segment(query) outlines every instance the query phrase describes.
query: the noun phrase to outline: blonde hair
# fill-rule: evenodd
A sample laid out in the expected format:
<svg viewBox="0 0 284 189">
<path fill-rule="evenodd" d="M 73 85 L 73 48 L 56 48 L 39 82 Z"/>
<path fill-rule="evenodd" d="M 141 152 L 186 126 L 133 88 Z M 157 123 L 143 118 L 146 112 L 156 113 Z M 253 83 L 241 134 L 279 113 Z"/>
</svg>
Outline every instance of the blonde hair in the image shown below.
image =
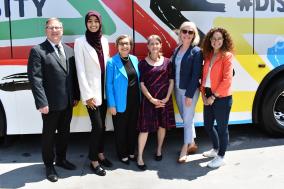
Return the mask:
<svg viewBox="0 0 284 189">
<path fill-rule="evenodd" d="M 185 21 L 187 22 L 183 22 L 180 27 L 179 30 L 180 32 L 183 28 L 188 27 L 189 27 L 193 29 L 194 31 L 194 39 L 192 41 L 192 45 L 198 45 L 200 41 L 200 37 L 195 23 L 193 22 Z M 181 42 L 181 38 L 180 35 L 181 35 L 179 31 L 179 38 Z"/>
</svg>

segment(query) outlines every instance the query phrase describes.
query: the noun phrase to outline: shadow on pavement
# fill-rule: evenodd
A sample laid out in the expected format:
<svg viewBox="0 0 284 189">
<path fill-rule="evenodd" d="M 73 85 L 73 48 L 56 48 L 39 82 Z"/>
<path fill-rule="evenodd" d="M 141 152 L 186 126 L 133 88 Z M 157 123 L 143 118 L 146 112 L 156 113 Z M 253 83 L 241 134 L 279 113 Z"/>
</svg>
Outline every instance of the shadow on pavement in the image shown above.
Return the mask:
<svg viewBox="0 0 284 189">
<path fill-rule="evenodd" d="M 194 180 L 207 174 L 213 170 L 202 166 L 211 159 L 202 157 L 202 152 L 211 149 L 211 144 L 203 127 L 197 128 L 197 137 L 196 141 L 199 147 L 197 154 L 191 156 L 191 162 L 184 164 L 178 164 L 177 161 L 180 149 L 183 143 L 183 129 L 175 129 L 168 132 L 165 140 L 163 154 L 163 160 L 158 162 L 153 159 L 155 153 L 156 143 L 156 134 L 151 134 L 146 145 L 144 155 L 144 160 L 147 165 L 148 169 L 145 174 L 149 171 L 154 171 L 160 179 L 165 179 L 170 180 L 177 179 Z M 0 188 L 14 188 L 23 187 L 27 183 L 39 182 L 45 179 L 45 171 L 41 160 L 40 135 L 25 135 L 19 137 L 11 146 L 4 148 L 0 148 Z M 228 147 L 228 151 L 235 151 L 239 150 L 260 148 L 280 145 L 284 145 L 284 138 L 271 138 L 252 125 L 230 126 L 230 143 Z M 61 178 L 67 178 L 73 176 L 81 176 L 92 173 L 89 168 L 89 161 L 87 158 L 89 133 L 77 133 L 71 135 L 67 159 L 76 164 L 78 169 L 74 171 L 67 171 L 60 168 L 56 167 L 57 172 Z M 106 137 L 105 156 L 113 162 L 114 167 L 105 170 L 114 171 L 123 176 L 139 173 L 142 173 L 137 167 L 135 162 L 131 162 L 130 165 L 125 165 L 119 162 L 116 155 L 113 132 L 107 132 Z M 132 170 L 134 173 L 128 171 L 127 174 L 125 170 Z M 13 169 L 8 167 L 13 165 Z"/>
</svg>

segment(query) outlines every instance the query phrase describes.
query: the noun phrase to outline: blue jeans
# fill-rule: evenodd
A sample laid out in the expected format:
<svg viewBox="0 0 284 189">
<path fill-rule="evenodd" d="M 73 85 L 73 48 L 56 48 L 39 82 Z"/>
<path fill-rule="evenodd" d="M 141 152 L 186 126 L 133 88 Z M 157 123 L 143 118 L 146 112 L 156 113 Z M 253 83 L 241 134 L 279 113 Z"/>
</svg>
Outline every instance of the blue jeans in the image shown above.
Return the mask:
<svg viewBox="0 0 284 189">
<path fill-rule="evenodd" d="M 229 97 L 217 98 L 215 99 L 214 103 L 210 106 L 211 105 L 205 106 L 204 104 L 204 122 L 205 128 L 207 132 L 208 133 L 213 145 L 213 149 L 218 150 L 218 155 L 222 157 L 224 157 L 227 147 L 229 140 L 229 135 L 228 126 L 229 116 L 232 104 L 232 96 L 227 96 Z M 214 127 L 214 122 L 216 119 L 217 127 Z"/>
<path fill-rule="evenodd" d="M 196 134 L 194 125 L 194 121 L 195 109 L 199 96 L 199 89 L 196 90 L 192 99 L 192 105 L 189 107 L 185 105 L 185 98 L 186 98 L 185 94 L 185 90 L 176 88 L 175 91 L 176 102 L 180 113 L 181 118 L 183 119 L 184 127 L 184 144 L 192 144 L 194 140 L 195 137 L 196 139 Z"/>
</svg>

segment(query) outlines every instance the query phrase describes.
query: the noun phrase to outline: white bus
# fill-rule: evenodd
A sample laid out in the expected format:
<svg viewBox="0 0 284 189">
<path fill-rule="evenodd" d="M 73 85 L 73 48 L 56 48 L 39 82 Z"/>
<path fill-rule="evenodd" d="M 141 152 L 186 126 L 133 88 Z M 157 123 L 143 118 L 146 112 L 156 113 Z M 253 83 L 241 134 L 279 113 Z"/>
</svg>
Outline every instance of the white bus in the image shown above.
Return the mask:
<svg viewBox="0 0 284 189">
<path fill-rule="evenodd" d="M 189 20 L 195 22 L 202 38 L 211 27 L 225 27 L 233 37 L 236 52 L 234 62 L 235 75 L 233 79 L 234 101 L 229 123 L 234 124 L 255 123 L 263 128 L 270 134 L 280 135 L 284 133 L 284 65 L 284 4 L 284 0 L 153 0 L 86 0 L 82 1 L 70 0 L 43 0 L 39 1 L 27 0 L 23 1 L 9 0 L 2 0 L 0 4 L 0 130 L 0 137 L 9 135 L 41 133 L 42 129 L 42 122 L 40 114 L 35 107 L 26 72 L 27 59 L 31 47 L 44 41 L 45 39 L 44 27 L 46 19 L 50 17 L 57 17 L 61 19 L 64 25 L 64 42 L 72 46 L 75 39 L 85 33 L 84 17 L 87 11 L 95 10 L 101 13 L 103 18 L 103 31 L 110 43 L 111 56 L 115 53 L 114 41 L 119 34 L 128 34 L 132 36 L 135 42 L 133 53 L 142 59 L 146 54 L 146 38 L 153 33 L 163 37 L 163 51 L 165 56 L 170 57 L 177 43 L 176 31 L 182 22 Z M 85 132 L 90 130 L 91 125 L 85 108 L 81 103 L 74 111 L 71 127 L 71 132 Z M 197 106 L 195 120 L 196 126 L 203 126 L 202 111 L 202 104 L 200 100 Z M 182 126 L 180 117 L 175 106 L 177 126 Z M 108 116 L 107 128 L 111 129 L 111 120 Z"/>
</svg>

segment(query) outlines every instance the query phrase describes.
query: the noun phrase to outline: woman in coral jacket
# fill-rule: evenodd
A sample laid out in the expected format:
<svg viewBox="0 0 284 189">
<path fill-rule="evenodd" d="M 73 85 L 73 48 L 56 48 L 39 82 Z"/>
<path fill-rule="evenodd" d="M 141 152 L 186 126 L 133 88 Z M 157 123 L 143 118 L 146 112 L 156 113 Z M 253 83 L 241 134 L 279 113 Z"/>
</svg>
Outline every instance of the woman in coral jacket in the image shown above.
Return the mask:
<svg viewBox="0 0 284 189">
<path fill-rule="evenodd" d="M 233 59 L 233 42 L 228 32 L 222 28 L 212 28 L 205 37 L 202 45 L 203 49 L 204 63 L 201 88 L 203 101 L 204 105 L 204 122 L 205 128 L 213 144 L 213 149 L 203 153 L 203 156 L 208 157 L 213 157 L 215 158 L 208 163 L 208 167 L 215 168 L 225 165 L 224 158 L 229 138 L 228 126 L 229 116 L 232 104 L 232 95 Z M 217 128 L 213 126 L 216 119 Z"/>
<path fill-rule="evenodd" d="M 105 72 L 106 62 L 109 57 L 109 47 L 107 39 L 102 34 L 102 22 L 101 15 L 95 11 L 89 11 L 85 17 L 86 30 L 85 35 L 75 40 L 74 48 L 77 72 L 80 90 L 81 98 L 84 105 L 86 105 L 88 111 L 92 126 L 88 156 L 91 162 L 90 167 L 94 173 L 100 176 L 104 176 L 106 173 L 104 169 L 101 165 L 105 167 L 111 167 L 112 163 L 104 157 L 104 143 L 105 121 L 107 106 L 105 98 L 105 92 L 104 88 L 105 78 Z"/>
</svg>

